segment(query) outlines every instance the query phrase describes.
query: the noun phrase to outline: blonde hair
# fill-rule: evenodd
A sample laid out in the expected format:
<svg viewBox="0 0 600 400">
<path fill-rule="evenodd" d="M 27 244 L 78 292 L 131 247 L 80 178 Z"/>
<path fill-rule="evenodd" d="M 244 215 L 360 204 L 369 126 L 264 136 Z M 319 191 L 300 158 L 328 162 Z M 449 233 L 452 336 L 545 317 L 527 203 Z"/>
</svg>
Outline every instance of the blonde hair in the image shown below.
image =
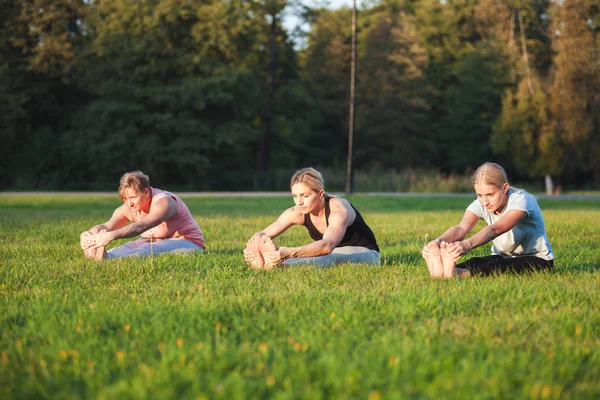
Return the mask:
<svg viewBox="0 0 600 400">
<path fill-rule="evenodd" d="M 141 171 L 137 170 L 133 171 L 127 172 L 121 177 L 119 186 L 118 191 L 119 196 L 123 199 L 126 197 L 126 193 L 127 189 L 132 188 L 139 192 L 142 192 L 146 189 L 150 188 L 150 178 Z"/>
<path fill-rule="evenodd" d="M 488 162 L 486 162 L 479 167 L 475 172 L 472 177 L 472 181 L 473 185 L 478 184 L 488 185 L 492 185 L 501 189 L 503 185 L 508 183 L 507 175 L 504 169 L 499 164 Z"/>
<path fill-rule="evenodd" d="M 321 173 L 311 167 L 307 167 L 296 171 L 292 177 L 290 183 L 290 188 L 294 185 L 298 183 L 303 183 L 308 187 L 318 193 L 320 190 L 324 190 L 324 180 Z"/>
</svg>

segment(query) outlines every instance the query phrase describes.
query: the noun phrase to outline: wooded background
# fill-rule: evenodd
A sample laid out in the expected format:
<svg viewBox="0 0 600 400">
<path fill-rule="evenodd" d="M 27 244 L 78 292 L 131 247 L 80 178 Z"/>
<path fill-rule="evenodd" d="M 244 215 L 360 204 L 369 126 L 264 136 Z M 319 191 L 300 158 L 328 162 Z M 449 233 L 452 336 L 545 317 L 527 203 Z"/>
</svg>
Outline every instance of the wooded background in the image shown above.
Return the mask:
<svg viewBox="0 0 600 400">
<path fill-rule="evenodd" d="M 0 0 L 0 189 L 114 189 L 123 171 L 141 169 L 157 182 L 195 190 L 286 189 L 291 172 L 306 165 L 344 171 L 347 153 L 351 31 L 351 9 L 316 8 L 289 0 Z M 515 178 L 540 181 L 548 174 L 562 187 L 600 189 L 600 6 L 598 0 L 531 1 L 519 0 L 386 0 L 359 4 L 354 168 L 375 174 L 415 169 L 430 169 L 445 174 L 465 174 L 489 159 L 503 164 Z M 292 13 L 304 23 L 292 31 L 281 22 Z"/>
</svg>

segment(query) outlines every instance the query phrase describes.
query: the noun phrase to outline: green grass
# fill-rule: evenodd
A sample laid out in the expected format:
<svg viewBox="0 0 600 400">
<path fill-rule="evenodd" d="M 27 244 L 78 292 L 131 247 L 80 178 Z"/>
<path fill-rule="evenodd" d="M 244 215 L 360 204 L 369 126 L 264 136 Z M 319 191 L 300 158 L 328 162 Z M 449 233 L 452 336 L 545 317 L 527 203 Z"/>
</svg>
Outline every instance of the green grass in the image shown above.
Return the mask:
<svg viewBox="0 0 600 400">
<path fill-rule="evenodd" d="M 426 232 L 432 237 L 459 220 L 470 198 L 402 198 L 357 196 L 350 198 L 376 233 L 382 250 L 382 268 L 344 265 L 328 269 L 304 267 L 255 272 L 244 266 L 241 251 L 250 235 L 272 221 L 292 200 L 288 198 L 185 198 L 206 236 L 208 251 L 198 255 L 116 260 L 102 263 L 85 260 L 78 245 L 79 232 L 106 219 L 119 203 L 118 198 L 0 197 L 0 398 L 191 398 L 308 398 L 559 398 L 596 399 L 600 394 L 600 300 L 599 287 L 600 203 L 594 200 L 540 201 L 557 259 L 555 273 L 445 281 L 430 280 L 420 254 Z M 302 228 L 294 228 L 277 241 L 281 244 L 305 243 L 309 237 Z M 488 254 L 488 246 L 475 250 L 474 255 Z"/>
</svg>

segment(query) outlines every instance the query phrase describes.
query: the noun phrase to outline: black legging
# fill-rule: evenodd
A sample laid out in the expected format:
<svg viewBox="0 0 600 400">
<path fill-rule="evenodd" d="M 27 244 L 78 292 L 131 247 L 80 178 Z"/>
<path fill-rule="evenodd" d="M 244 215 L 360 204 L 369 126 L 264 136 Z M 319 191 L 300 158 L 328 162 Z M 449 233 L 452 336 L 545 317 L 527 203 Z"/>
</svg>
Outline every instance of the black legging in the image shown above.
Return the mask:
<svg viewBox="0 0 600 400">
<path fill-rule="evenodd" d="M 521 273 L 539 271 L 545 270 L 552 271 L 554 265 L 553 260 L 545 260 L 541 258 L 533 256 L 525 256 L 510 258 L 495 255 L 480 257 L 475 257 L 455 266 L 459 268 L 467 269 L 472 275 L 482 275 L 486 276 L 491 274 L 503 272 L 510 272 Z"/>
</svg>

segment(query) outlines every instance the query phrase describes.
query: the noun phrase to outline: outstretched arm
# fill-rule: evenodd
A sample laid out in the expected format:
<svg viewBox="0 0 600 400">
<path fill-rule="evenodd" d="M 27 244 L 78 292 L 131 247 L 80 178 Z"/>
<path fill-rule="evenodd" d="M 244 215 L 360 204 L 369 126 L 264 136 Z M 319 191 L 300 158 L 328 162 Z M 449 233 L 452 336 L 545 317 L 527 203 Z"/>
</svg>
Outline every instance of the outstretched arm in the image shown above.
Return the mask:
<svg viewBox="0 0 600 400">
<path fill-rule="evenodd" d="M 105 246 L 112 241 L 117 239 L 133 237 L 138 235 L 149 229 L 154 227 L 167 220 L 178 212 L 178 206 L 176 200 L 171 197 L 164 197 L 155 201 L 152 205 L 149 214 L 139 221 L 134 222 L 126 226 L 113 230 L 101 231 L 95 235 L 96 241 L 94 248 Z M 121 207 L 127 207 L 125 204 Z M 123 213 L 126 211 L 123 208 Z"/>
<path fill-rule="evenodd" d="M 304 219 L 301 213 L 297 211 L 295 207 L 291 207 L 285 211 L 279 216 L 277 220 L 263 230 L 256 233 L 252 236 L 260 237 L 265 235 L 271 238 L 275 238 L 283 233 L 293 225 L 299 225 L 303 224 Z"/>
<path fill-rule="evenodd" d="M 511 229 L 515 226 L 527 216 L 526 211 L 516 210 L 511 210 L 504 216 L 493 224 L 485 227 L 476 234 L 467 240 L 458 241 L 456 244 L 460 249 L 462 256 L 472 249 L 487 243 Z"/>
<path fill-rule="evenodd" d="M 435 242 L 439 246 L 443 241 L 448 242 L 454 242 L 459 241 L 464 239 L 467 234 L 471 231 L 478 221 L 479 219 L 475 214 L 469 211 L 466 211 L 460 223 L 457 225 L 451 227 L 447 230 L 440 236 L 431 242 Z"/>
<path fill-rule="evenodd" d="M 348 207 L 342 203 L 336 205 L 332 202 L 331 212 L 329 216 L 329 224 L 323 235 L 323 239 L 319 240 L 303 246 L 295 247 L 279 247 L 279 252 L 283 259 L 294 257 L 316 257 L 330 254 L 339 244 L 343 238 L 347 228 L 353 221 L 355 217 L 353 213 L 349 213 Z"/>
<path fill-rule="evenodd" d="M 439 249 L 442 242 L 452 243 L 463 240 L 467 234 L 471 231 L 478 221 L 479 219 L 475 214 L 467 210 L 459 224 L 451 227 L 445 231 L 442 235 L 426 244 L 423 248 L 422 255 L 426 260 L 431 254 L 439 254 Z"/>
<path fill-rule="evenodd" d="M 85 249 L 95 246 L 96 242 L 95 235 L 102 231 L 112 231 L 124 227 L 129 220 L 128 215 L 128 211 L 127 205 L 123 204 L 114 211 L 110 219 L 105 223 L 96 225 L 81 233 L 80 237 L 81 247 Z"/>
</svg>

